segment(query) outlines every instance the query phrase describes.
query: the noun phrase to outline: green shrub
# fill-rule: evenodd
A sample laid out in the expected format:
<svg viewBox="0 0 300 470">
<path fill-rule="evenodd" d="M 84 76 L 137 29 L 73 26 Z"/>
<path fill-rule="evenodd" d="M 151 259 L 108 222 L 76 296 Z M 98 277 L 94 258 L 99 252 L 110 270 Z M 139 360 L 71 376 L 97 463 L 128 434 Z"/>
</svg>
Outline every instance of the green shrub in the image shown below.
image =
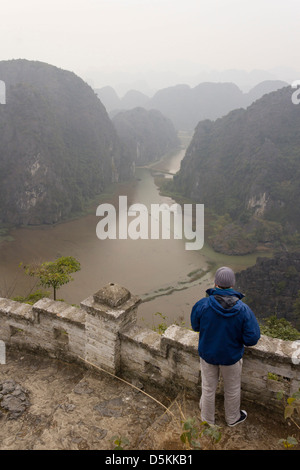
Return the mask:
<svg viewBox="0 0 300 470">
<path fill-rule="evenodd" d="M 261 333 L 267 336 L 280 339 L 293 341 L 300 339 L 300 333 L 297 329 L 293 327 L 291 323 L 284 318 L 278 318 L 274 315 L 268 318 L 263 320 L 263 324 L 260 325 Z"/>
</svg>

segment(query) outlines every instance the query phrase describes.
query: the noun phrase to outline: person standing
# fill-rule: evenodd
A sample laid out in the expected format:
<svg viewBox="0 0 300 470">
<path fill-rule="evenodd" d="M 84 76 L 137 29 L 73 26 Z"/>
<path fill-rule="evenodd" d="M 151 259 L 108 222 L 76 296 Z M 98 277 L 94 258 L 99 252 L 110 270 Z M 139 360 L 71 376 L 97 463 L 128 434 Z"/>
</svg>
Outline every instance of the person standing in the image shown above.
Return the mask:
<svg viewBox="0 0 300 470">
<path fill-rule="evenodd" d="M 256 345 L 260 337 L 260 329 L 256 317 L 250 308 L 241 300 L 245 295 L 234 290 L 235 282 L 235 275 L 232 269 L 226 266 L 218 269 L 215 275 L 215 287 L 207 290 L 207 297 L 199 300 L 193 307 L 191 313 L 191 324 L 194 331 L 199 332 L 199 341 L 198 350 L 200 358 L 201 378 L 201 396 L 199 405 L 202 419 L 211 425 L 215 424 L 215 396 L 220 374 L 223 376 L 225 417 L 228 426 L 234 426 L 243 422 L 247 417 L 247 412 L 240 409 L 241 401 L 241 386 L 242 360 L 244 352 L 244 346 L 251 346 Z"/>
</svg>

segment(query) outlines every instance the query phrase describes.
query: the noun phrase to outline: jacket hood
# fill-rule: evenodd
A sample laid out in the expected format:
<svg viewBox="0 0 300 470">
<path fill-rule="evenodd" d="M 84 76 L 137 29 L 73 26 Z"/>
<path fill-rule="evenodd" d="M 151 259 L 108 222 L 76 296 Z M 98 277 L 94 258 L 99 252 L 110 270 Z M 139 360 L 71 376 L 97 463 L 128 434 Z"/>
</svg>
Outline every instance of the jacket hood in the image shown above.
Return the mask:
<svg viewBox="0 0 300 470">
<path fill-rule="evenodd" d="M 244 304 L 240 301 L 244 296 L 243 294 L 233 289 L 227 289 L 211 288 L 206 291 L 209 297 L 208 301 L 212 309 L 218 314 L 227 317 L 235 316 L 239 313 Z"/>
</svg>

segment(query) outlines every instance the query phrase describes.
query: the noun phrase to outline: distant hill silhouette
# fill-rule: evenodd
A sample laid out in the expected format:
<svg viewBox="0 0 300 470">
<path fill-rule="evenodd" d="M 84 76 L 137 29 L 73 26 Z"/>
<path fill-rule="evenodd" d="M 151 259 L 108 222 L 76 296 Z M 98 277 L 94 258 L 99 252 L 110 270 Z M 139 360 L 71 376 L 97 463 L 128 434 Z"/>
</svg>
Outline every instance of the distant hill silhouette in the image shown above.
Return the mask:
<svg viewBox="0 0 300 470">
<path fill-rule="evenodd" d="M 121 108 L 120 107 L 120 103 L 121 101 L 115 90 L 110 86 L 107 86 L 100 89 L 95 89 L 95 91 L 100 100 L 105 107 L 108 113 L 113 110 Z"/>
<path fill-rule="evenodd" d="M 186 85 L 180 85 L 161 90 L 154 95 L 152 99 L 148 102 L 147 106 L 159 110 L 171 119 L 177 129 L 184 130 L 193 130 L 199 121 L 205 119 L 215 119 L 227 113 L 231 110 L 241 107 L 243 102 L 243 94 L 237 86 L 233 84 L 202 83 L 193 89 Z"/>
<path fill-rule="evenodd" d="M 130 90 L 120 99 L 115 90 L 111 86 L 107 86 L 100 89 L 95 89 L 95 91 L 102 103 L 105 107 L 108 113 L 112 112 L 112 116 L 123 110 L 127 110 L 132 109 L 138 107 L 143 107 L 149 101 L 149 97 L 142 93 L 138 91 L 134 90 Z"/>
<path fill-rule="evenodd" d="M 247 93 L 243 93 L 234 83 L 217 83 L 207 82 L 201 83 L 193 88 L 185 84 L 180 84 L 160 90 L 151 98 L 139 92 L 132 90 L 121 99 L 111 87 L 105 87 L 95 90 L 110 115 L 113 116 L 122 109 L 124 110 L 142 106 L 146 109 L 157 109 L 165 116 L 172 120 L 173 124 L 177 130 L 193 131 L 200 120 L 209 119 L 214 120 L 225 115 L 229 112 L 235 109 L 247 107 L 265 94 L 275 91 L 287 85 L 286 82 L 275 80 L 266 80 L 253 88 Z"/>
<path fill-rule="evenodd" d="M 132 169 L 132 160 L 125 160 L 122 155 L 120 143 L 115 130 L 104 107 L 91 87 L 75 74 L 41 62 L 22 60 L 0 61 L 0 79 L 6 83 L 6 104 L 0 105 L 0 223 L 23 224 L 33 224 L 54 223 L 82 210 L 90 199 L 102 192 L 108 183 L 130 176 Z"/>
<path fill-rule="evenodd" d="M 245 107 L 246 106 L 247 107 L 252 104 L 252 103 L 258 99 L 259 99 L 264 95 L 272 92 L 282 88 L 288 85 L 286 82 L 282 81 L 276 81 L 266 80 L 253 87 L 248 93 L 244 94 Z"/>
<path fill-rule="evenodd" d="M 121 108 L 127 110 L 139 107 L 143 107 L 145 106 L 149 99 L 146 95 L 138 91 L 134 90 L 129 90 L 123 97 L 121 100 Z"/>
</svg>

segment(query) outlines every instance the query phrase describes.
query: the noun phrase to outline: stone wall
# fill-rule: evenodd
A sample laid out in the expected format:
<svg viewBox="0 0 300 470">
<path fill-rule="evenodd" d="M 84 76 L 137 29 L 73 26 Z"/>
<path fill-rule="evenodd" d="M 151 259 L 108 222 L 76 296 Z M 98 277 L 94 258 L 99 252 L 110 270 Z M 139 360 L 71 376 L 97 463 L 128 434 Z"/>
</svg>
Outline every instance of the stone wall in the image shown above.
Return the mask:
<svg viewBox="0 0 300 470">
<path fill-rule="evenodd" d="M 198 333 L 172 324 L 163 335 L 137 325 L 137 316 L 140 299 L 121 286 L 110 283 L 85 300 L 77 307 L 48 299 L 42 299 L 32 306 L 4 298 L 0 298 L 0 339 L 10 348 L 28 349 L 37 353 L 46 353 L 52 357 L 70 361 L 76 361 L 89 367 L 99 368 L 120 376 L 130 381 L 137 380 L 164 388 L 165 392 L 175 393 L 183 389 L 196 394 L 200 393 L 200 378 L 198 350 Z M 242 381 L 243 397 L 272 408 L 280 406 L 275 394 L 282 390 L 288 397 L 300 388 L 300 342 L 285 341 L 262 336 L 257 345 L 245 350 Z M 222 393 L 222 381 L 218 391 Z"/>
</svg>

